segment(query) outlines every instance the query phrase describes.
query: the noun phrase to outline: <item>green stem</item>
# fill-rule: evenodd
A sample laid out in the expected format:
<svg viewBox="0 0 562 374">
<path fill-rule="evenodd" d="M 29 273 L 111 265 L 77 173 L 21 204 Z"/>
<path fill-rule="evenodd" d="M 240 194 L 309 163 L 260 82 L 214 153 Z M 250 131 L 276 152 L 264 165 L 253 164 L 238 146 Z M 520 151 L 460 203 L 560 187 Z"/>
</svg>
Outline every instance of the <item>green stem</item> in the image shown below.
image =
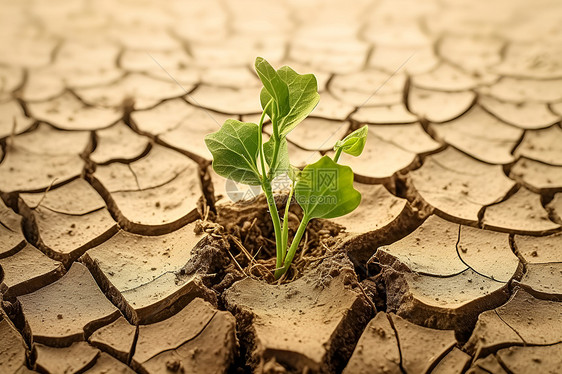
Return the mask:
<svg viewBox="0 0 562 374">
<path fill-rule="evenodd" d="M 280 219 L 271 186 L 271 181 L 268 176 L 265 169 L 265 159 L 262 141 L 263 124 L 267 110 L 273 102 L 272 98 L 264 108 L 263 112 L 260 118 L 259 125 L 259 153 L 262 171 L 262 177 L 261 182 L 267 201 L 274 228 L 276 244 L 276 268 L 280 268 L 283 264 L 283 250 Z"/>
<path fill-rule="evenodd" d="M 272 134 L 271 136 L 274 140 L 274 149 L 270 166 L 268 177 L 272 178 L 278 157 L 281 140 L 279 133 L 277 118 L 277 117 L 274 112 L 272 120 L 271 118 L 272 128 Z"/>
<path fill-rule="evenodd" d="M 278 113 L 278 111 L 275 113 L 273 113 L 272 124 L 272 132 L 274 138 L 279 139 L 279 131 L 278 126 L 277 117 L 276 113 Z"/>
<path fill-rule="evenodd" d="M 277 269 L 275 273 L 275 278 L 278 279 L 287 271 L 290 266 L 298 248 L 303 235 L 306 229 L 306 227 L 310 219 L 305 215 L 301 221 L 292 243 L 290 248 L 285 259 L 283 268 Z"/>
<path fill-rule="evenodd" d="M 333 159 L 335 163 L 337 163 L 341 155 L 343 149 L 344 148 L 341 147 L 337 148 L 337 149 Z"/>
<path fill-rule="evenodd" d="M 276 269 L 283 267 L 283 259 L 281 227 L 279 215 L 272 191 L 269 181 L 265 181 L 262 185 L 267 201 L 274 228 L 275 237 L 276 243 Z"/>
<path fill-rule="evenodd" d="M 262 172 L 263 183 L 267 182 L 266 181 L 265 159 L 264 154 L 262 140 L 263 142 L 263 123 L 265 118 L 266 112 L 268 107 L 272 104 L 273 100 L 271 99 L 265 106 L 259 121 L 259 132 L 258 136 L 259 154 Z"/>
<path fill-rule="evenodd" d="M 294 184 L 291 184 L 291 188 L 289 194 L 288 199 L 286 203 L 284 216 L 283 220 L 282 235 L 282 252 L 283 262 L 284 260 L 286 255 L 288 242 L 288 233 L 289 213 L 290 207 L 293 194 L 294 190 Z"/>
<path fill-rule="evenodd" d="M 268 178 L 272 178 L 275 171 L 276 164 L 278 157 L 280 147 L 280 143 L 281 143 L 279 138 L 277 138 L 274 144 L 274 149 L 272 158 L 269 171 L 268 174 Z"/>
</svg>

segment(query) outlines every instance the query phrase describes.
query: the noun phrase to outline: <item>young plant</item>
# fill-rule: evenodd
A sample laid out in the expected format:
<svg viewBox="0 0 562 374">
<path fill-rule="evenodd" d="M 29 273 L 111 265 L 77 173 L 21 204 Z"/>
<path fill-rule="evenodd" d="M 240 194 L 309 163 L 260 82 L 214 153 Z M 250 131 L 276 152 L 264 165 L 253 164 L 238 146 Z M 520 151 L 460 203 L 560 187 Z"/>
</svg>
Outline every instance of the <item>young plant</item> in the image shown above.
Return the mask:
<svg viewBox="0 0 562 374">
<path fill-rule="evenodd" d="M 263 112 L 258 124 L 227 119 L 220 130 L 205 137 L 205 142 L 213 157 L 213 168 L 217 174 L 243 184 L 261 186 L 266 197 L 274 228 L 276 247 L 276 261 L 275 278 L 279 279 L 290 267 L 308 223 L 315 218 L 335 218 L 349 213 L 357 207 L 362 199 L 360 193 L 353 188 L 353 173 L 350 167 L 337 164 L 342 152 L 358 157 L 364 148 L 367 132 L 367 126 L 362 127 L 336 143 L 334 158 L 324 156 L 314 163 L 306 166 L 301 170 L 295 168 L 290 165 L 286 136 L 303 120 L 311 113 L 318 103 L 320 97 L 317 91 L 317 81 L 313 74 L 299 74 L 286 65 L 276 71 L 265 59 L 258 57 L 255 62 L 255 69 L 263 85 L 260 95 L 260 99 Z M 284 220 L 281 222 L 274 198 L 272 184 L 275 178 L 285 173 L 291 180 L 291 187 L 285 208 Z M 303 211 L 303 217 L 290 246 L 288 242 L 288 212 L 293 195 Z M 262 137 L 264 120 L 266 116 L 271 120 L 272 132 L 270 139 L 264 143 Z"/>
</svg>

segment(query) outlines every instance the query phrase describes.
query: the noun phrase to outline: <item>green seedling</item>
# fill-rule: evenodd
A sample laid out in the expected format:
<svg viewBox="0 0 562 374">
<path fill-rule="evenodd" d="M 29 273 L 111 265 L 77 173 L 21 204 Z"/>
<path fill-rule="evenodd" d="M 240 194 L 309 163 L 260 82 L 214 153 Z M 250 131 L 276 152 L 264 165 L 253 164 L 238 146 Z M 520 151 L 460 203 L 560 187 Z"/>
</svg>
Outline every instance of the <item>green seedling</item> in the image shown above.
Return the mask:
<svg viewBox="0 0 562 374">
<path fill-rule="evenodd" d="M 276 247 L 276 261 L 275 278 L 279 279 L 289 268 L 295 255 L 308 223 L 314 218 L 335 218 L 349 213 L 357 207 L 362 199 L 360 193 L 353 188 L 353 173 L 350 167 L 337 164 L 342 152 L 358 157 L 364 148 L 367 132 L 367 126 L 360 128 L 335 144 L 333 159 L 326 156 L 300 170 L 290 165 L 286 136 L 303 120 L 309 115 L 319 102 L 316 77 L 312 74 L 299 74 L 286 65 L 276 71 L 265 59 L 258 57 L 255 62 L 255 69 L 263 85 L 260 95 L 260 100 L 263 111 L 258 124 L 230 119 L 226 120 L 220 130 L 206 136 L 205 142 L 213 157 L 213 168 L 217 174 L 243 184 L 261 186 L 266 197 L 274 228 Z M 283 175 L 288 176 L 292 182 L 285 209 L 284 221 L 281 222 L 273 194 L 275 178 Z M 293 196 L 303 211 L 303 217 L 289 247 L 288 241 L 288 212 Z M 264 123 L 266 116 L 271 120 L 272 132 L 270 139 L 264 143 L 262 136 Z"/>
</svg>

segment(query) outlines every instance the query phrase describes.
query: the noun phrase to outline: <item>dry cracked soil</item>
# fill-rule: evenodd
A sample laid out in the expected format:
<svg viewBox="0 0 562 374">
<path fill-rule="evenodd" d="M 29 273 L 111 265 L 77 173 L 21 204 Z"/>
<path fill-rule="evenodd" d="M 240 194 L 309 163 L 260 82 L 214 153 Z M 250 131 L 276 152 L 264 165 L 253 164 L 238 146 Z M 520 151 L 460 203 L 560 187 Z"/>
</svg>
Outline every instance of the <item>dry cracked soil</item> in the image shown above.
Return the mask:
<svg viewBox="0 0 562 374">
<path fill-rule="evenodd" d="M 204 373 L 487 374 L 562 373 L 562 6 L 558 1 L 316 1 L 95 1 L 0 1 L 0 112 L 0 374 Z M 229 118 L 257 121 L 261 84 L 251 68 L 256 55 L 318 77 L 321 104 L 288 138 L 292 164 L 302 166 L 329 152 L 332 143 L 368 123 L 368 140 L 361 158 L 341 157 L 355 171 L 355 186 L 364 196 L 359 208 L 347 217 L 311 222 L 291 270 L 280 283 L 272 279 L 274 248 L 272 227 L 263 198 L 214 174 L 203 138 Z M 293 204 L 288 215 L 291 236 L 302 212 Z"/>
</svg>

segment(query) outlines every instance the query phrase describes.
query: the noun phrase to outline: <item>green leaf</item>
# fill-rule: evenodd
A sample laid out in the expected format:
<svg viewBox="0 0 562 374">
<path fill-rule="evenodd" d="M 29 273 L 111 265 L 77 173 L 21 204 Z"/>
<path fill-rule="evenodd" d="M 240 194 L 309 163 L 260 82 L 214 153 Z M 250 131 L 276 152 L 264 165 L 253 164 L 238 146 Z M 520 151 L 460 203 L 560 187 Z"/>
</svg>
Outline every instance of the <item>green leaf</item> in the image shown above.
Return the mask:
<svg viewBox="0 0 562 374">
<path fill-rule="evenodd" d="M 353 188 L 353 173 L 350 167 L 338 164 L 327 156 L 323 156 L 320 160 L 315 163 L 308 165 L 303 169 L 295 186 L 295 195 L 297 201 L 302 208 L 306 217 L 310 219 L 317 218 L 335 218 L 349 213 L 355 209 L 359 204 L 361 200 L 361 194 Z"/>
<path fill-rule="evenodd" d="M 364 148 L 366 142 L 368 131 L 368 125 L 366 125 L 354 131 L 344 138 L 344 139 L 337 141 L 334 147 L 334 152 L 341 148 L 343 152 L 357 157 L 361 154 Z"/>
<path fill-rule="evenodd" d="M 286 138 L 281 138 L 278 145 L 278 155 L 274 165 L 272 165 L 274 151 L 277 142 L 274 137 L 270 137 L 268 141 L 264 143 L 264 153 L 265 159 L 269 168 L 269 175 L 271 179 L 281 174 L 289 171 L 290 166 L 289 161 L 288 146 Z"/>
<path fill-rule="evenodd" d="M 293 182 L 297 182 L 300 177 L 301 171 L 299 168 L 292 165 L 289 165 L 288 175 L 289 177 Z"/>
<path fill-rule="evenodd" d="M 287 65 L 276 71 L 282 80 L 287 84 L 289 93 L 289 110 L 285 115 L 277 117 L 280 137 L 286 136 L 291 131 L 303 120 L 311 113 L 318 103 L 320 97 L 317 91 L 317 82 L 316 77 L 312 74 L 306 74 L 302 75 L 297 73 Z M 272 97 L 264 87 L 260 94 L 261 107 L 265 107 Z M 266 113 L 272 118 L 270 110 Z"/>
<path fill-rule="evenodd" d="M 220 130 L 205 137 L 205 142 L 213 157 L 213 169 L 219 175 L 237 182 L 252 185 L 260 185 L 260 177 L 256 163 L 259 150 L 259 129 L 257 124 L 237 121 L 232 119 L 227 119 Z"/>
<path fill-rule="evenodd" d="M 277 109 L 276 114 L 280 116 L 285 116 L 289 110 L 289 93 L 287 84 L 281 78 L 272 66 L 264 59 L 258 56 L 255 61 L 255 69 L 264 86 L 265 90 L 274 101 Z M 265 108 L 269 100 L 263 104 L 262 100 L 262 108 Z M 267 113 L 272 119 L 271 112 Z"/>
</svg>

